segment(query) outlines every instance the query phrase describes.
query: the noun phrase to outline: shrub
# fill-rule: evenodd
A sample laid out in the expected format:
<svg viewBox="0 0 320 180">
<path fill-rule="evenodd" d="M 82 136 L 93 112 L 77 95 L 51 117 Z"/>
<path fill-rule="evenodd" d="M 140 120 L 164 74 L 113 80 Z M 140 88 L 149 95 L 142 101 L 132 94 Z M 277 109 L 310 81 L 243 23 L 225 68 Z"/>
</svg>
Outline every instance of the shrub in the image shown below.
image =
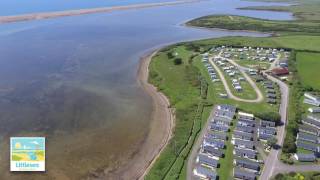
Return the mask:
<svg viewBox="0 0 320 180">
<path fill-rule="evenodd" d="M 180 58 L 175 58 L 174 60 L 174 64 L 177 65 L 183 64 L 182 63 L 182 59 Z"/>
<path fill-rule="evenodd" d="M 275 112 L 261 112 L 263 113 L 258 113 L 255 115 L 261 119 L 269 121 L 272 121 L 276 123 L 277 124 L 279 124 L 281 121 L 281 117 L 279 113 Z"/>
</svg>

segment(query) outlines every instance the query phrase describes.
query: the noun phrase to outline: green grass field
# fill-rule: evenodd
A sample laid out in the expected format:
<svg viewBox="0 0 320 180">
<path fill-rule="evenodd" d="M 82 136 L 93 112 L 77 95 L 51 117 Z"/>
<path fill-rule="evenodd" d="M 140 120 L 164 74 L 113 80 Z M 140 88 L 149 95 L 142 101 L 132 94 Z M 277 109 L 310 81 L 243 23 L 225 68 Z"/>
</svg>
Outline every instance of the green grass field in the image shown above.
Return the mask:
<svg viewBox="0 0 320 180">
<path fill-rule="evenodd" d="M 292 6 L 260 6 L 248 7 L 240 8 L 238 9 L 253 10 L 262 10 L 281 11 L 292 12 L 294 17 L 298 19 L 298 20 L 305 21 L 307 20 L 312 21 L 319 21 L 320 19 L 320 1 L 316 0 L 249 0 L 252 1 L 259 1 L 278 2 L 291 2 L 298 5 Z"/>
<path fill-rule="evenodd" d="M 297 53 L 297 66 L 298 72 L 302 81 L 302 82 L 305 86 L 309 86 L 315 89 L 320 90 L 320 82 L 319 78 L 320 70 L 320 53 L 315 53 L 299 52 L 301 53 Z"/>
</svg>

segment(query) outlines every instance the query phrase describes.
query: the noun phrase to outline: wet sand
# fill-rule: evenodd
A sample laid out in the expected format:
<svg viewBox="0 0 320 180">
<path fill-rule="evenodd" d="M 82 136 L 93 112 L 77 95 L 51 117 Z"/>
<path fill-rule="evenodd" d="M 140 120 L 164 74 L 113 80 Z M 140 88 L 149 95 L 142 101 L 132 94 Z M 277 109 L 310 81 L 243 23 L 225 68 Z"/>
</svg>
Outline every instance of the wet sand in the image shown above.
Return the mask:
<svg viewBox="0 0 320 180">
<path fill-rule="evenodd" d="M 0 16 L 0 24 L 7 23 L 23 21 L 37 20 L 44 19 L 61 17 L 68 16 L 72 16 L 88 14 L 109 12 L 121 10 L 138 9 L 154 7 L 162 6 L 166 6 L 182 4 L 189 3 L 198 2 L 202 0 L 178 0 L 176 1 L 170 2 L 154 3 L 138 4 L 123 6 L 119 6 L 100 8 L 94 8 L 86 9 L 72 10 L 62 11 L 50 12 L 36 13 L 20 15 L 6 16 Z"/>
</svg>

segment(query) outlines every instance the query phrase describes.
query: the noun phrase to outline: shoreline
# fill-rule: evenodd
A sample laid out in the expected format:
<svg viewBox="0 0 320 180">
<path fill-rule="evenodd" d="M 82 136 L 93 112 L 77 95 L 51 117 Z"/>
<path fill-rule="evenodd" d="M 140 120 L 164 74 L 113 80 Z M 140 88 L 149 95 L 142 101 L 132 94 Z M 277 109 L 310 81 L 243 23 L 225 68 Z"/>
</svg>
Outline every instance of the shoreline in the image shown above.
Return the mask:
<svg viewBox="0 0 320 180">
<path fill-rule="evenodd" d="M 152 112 L 151 116 L 152 120 L 149 126 L 149 131 L 141 146 L 133 156 L 132 158 L 128 159 L 127 163 L 123 166 L 119 168 L 108 172 L 106 168 L 102 175 L 95 179 L 101 179 L 106 178 L 115 179 L 113 178 L 126 180 L 128 179 L 143 180 L 145 176 L 149 171 L 154 163 L 168 144 L 172 136 L 173 132 L 175 118 L 173 109 L 170 108 L 170 103 L 168 98 L 162 93 L 158 91 L 156 87 L 148 82 L 149 72 L 149 65 L 153 56 L 162 48 L 158 48 L 157 50 L 150 51 L 144 54 L 140 59 L 139 65 L 137 73 L 137 82 L 140 87 L 152 98 Z"/>
<path fill-rule="evenodd" d="M 58 11 L 50 12 L 44 12 L 25 14 L 20 15 L 0 16 L 0 24 L 10 23 L 17 22 L 25 21 L 38 20 L 45 19 L 62 17 L 71 16 L 75 16 L 89 14 L 100 13 L 104 13 L 121 10 L 140 9 L 155 7 L 166 6 L 176 5 L 189 3 L 193 3 L 202 1 L 204 0 L 176 0 L 178 1 L 169 2 L 151 3 L 137 4 L 121 6 L 106 7 L 96 8 L 83 9 L 73 10 Z"/>
<path fill-rule="evenodd" d="M 160 144 L 158 144 L 158 147 L 153 151 L 152 156 L 149 161 L 145 166 L 143 172 L 138 179 L 143 180 L 145 175 L 148 173 L 152 166 L 156 161 L 168 144 L 172 137 L 175 125 L 175 118 L 174 111 L 171 107 L 169 99 L 152 84 L 148 82 L 149 74 L 149 66 L 151 62 L 153 57 L 163 48 L 158 48 L 158 49 L 147 53 L 141 57 L 141 58 L 138 70 L 138 83 L 144 90 L 147 93 L 151 96 L 153 103 L 153 107 L 152 118 L 153 120 L 150 127 L 149 135 L 157 132 L 152 132 L 159 129 L 162 126 L 158 126 L 156 121 L 159 120 L 166 124 L 165 127 L 166 134 L 164 134 Z M 161 119 L 162 116 L 166 116 L 166 118 Z"/>
<path fill-rule="evenodd" d="M 255 33 L 259 33 L 267 36 L 264 37 L 275 37 L 280 36 L 276 33 L 270 32 L 263 32 L 252 30 L 235 30 L 219 28 L 213 28 L 205 27 L 195 26 L 187 24 L 190 21 L 186 22 L 185 22 L 180 25 L 190 28 L 194 28 L 197 29 L 213 31 L 216 30 L 220 31 L 237 32 Z"/>
</svg>

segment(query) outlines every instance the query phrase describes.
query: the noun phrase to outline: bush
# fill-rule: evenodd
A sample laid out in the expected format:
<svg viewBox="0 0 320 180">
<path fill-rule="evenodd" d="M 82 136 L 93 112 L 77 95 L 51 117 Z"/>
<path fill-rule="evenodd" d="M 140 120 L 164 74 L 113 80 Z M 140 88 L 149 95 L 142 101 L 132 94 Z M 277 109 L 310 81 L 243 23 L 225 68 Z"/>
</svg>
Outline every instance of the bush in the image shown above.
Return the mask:
<svg viewBox="0 0 320 180">
<path fill-rule="evenodd" d="M 272 121 L 276 123 L 276 124 L 280 124 L 281 120 L 281 117 L 279 113 L 273 112 L 261 112 L 263 113 L 258 113 L 255 115 L 261 119 L 269 121 Z"/>
<path fill-rule="evenodd" d="M 182 63 L 182 59 L 180 58 L 175 58 L 174 60 L 174 64 L 177 65 L 183 64 Z"/>
<path fill-rule="evenodd" d="M 295 136 L 291 134 L 287 133 L 287 134 L 284 141 L 282 151 L 285 153 L 295 153 L 296 151 Z"/>
<path fill-rule="evenodd" d="M 170 59 L 174 58 L 174 56 L 172 52 L 168 52 L 167 55 L 168 59 Z"/>
<path fill-rule="evenodd" d="M 277 180 L 282 180 L 284 177 L 284 175 L 280 173 L 276 175 L 274 179 Z"/>
<path fill-rule="evenodd" d="M 273 148 L 277 143 L 277 139 L 274 137 L 267 140 L 267 145 Z"/>
</svg>

